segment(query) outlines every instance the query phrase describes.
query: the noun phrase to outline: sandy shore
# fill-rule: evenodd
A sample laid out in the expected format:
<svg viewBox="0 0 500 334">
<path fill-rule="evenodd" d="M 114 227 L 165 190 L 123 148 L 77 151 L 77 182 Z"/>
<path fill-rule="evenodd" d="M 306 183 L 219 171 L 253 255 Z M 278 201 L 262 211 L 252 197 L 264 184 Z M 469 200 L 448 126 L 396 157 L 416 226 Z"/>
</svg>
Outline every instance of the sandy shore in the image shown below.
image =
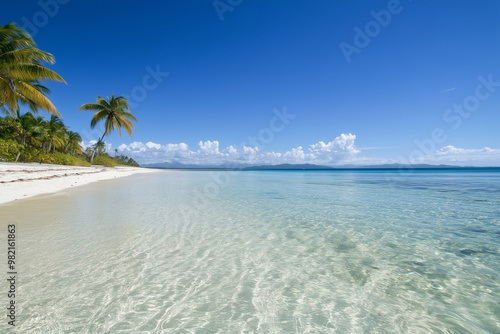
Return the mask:
<svg viewBox="0 0 500 334">
<path fill-rule="evenodd" d="M 6 203 L 16 200 L 30 197 L 42 194 L 53 193 L 69 188 L 87 184 L 96 181 L 117 178 L 142 173 L 158 172 L 158 170 L 152 169 L 129 167 L 116 167 L 112 168 L 100 166 L 84 167 L 31 163 L 0 163 L 0 204 Z"/>
</svg>

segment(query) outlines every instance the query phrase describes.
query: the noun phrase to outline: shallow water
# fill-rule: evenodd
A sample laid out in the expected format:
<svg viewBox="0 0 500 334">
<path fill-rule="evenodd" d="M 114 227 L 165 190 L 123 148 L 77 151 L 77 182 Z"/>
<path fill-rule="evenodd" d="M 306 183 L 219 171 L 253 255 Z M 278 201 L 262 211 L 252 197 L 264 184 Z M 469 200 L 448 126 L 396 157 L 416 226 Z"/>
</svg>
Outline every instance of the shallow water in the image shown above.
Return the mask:
<svg viewBox="0 0 500 334">
<path fill-rule="evenodd" d="M 97 183 L 73 189 L 61 195 L 18 201 L 13 204 L 0 206 L 1 222 L 0 247 L 6 248 L 6 224 L 15 223 L 17 228 L 18 311 L 16 331 L 25 333 L 402 333 L 500 333 L 500 171 L 481 172 L 433 171 L 414 172 L 248 171 L 237 173 L 201 171 L 170 171 L 161 173 Z M 5 317 L 0 323 L 0 333 L 11 330 Z M 7 307 L 6 293 L 1 293 L 0 301 Z M 8 290 L 3 278 L 2 290 Z"/>
</svg>

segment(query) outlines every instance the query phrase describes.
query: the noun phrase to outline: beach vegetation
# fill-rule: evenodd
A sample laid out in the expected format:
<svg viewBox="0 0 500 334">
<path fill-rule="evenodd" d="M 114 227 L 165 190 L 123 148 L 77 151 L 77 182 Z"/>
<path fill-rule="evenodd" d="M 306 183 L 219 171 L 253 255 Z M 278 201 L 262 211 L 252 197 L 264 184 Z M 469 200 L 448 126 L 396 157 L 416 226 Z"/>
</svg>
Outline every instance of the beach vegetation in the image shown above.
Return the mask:
<svg viewBox="0 0 500 334">
<path fill-rule="evenodd" d="M 117 165 L 139 167 L 139 164 L 133 159 L 123 155 L 118 155 L 118 151 L 119 150 L 115 149 L 115 156 L 110 156 L 107 151 L 106 146 L 104 141 L 99 141 L 91 147 L 87 147 L 83 154 L 88 162 L 94 156 L 91 164 L 98 165 L 102 165 L 110 167 L 113 167 Z"/>
<path fill-rule="evenodd" d="M 80 111 L 96 111 L 92 117 L 90 126 L 93 130 L 98 123 L 103 122 L 105 130 L 102 136 L 98 141 L 95 149 L 90 159 L 91 164 L 96 152 L 97 154 L 98 145 L 103 145 L 105 136 L 109 135 L 112 131 L 116 129 L 121 137 L 121 129 L 124 129 L 132 139 L 132 129 L 135 129 L 131 120 L 137 121 L 136 117 L 131 112 L 128 101 L 125 97 L 121 96 L 116 97 L 114 95 L 105 98 L 98 96 L 96 102 L 84 104 L 80 107 Z"/>
<path fill-rule="evenodd" d="M 0 110 L 15 117 L 16 112 L 20 104 L 28 107 L 31 111 L 36 113 L 40 108 L 56 116 L 61 116 L 56 108 L 46 95 L 50 92 L 48 88 L 42 85 L 41 82 L 50 81 L 65 82 L 63 78 L 55 72 L 45 67 L 43 63 L 54 64 L 55 60 L 53 55 L 37 48 L 35 43 L 31 36 L 23 29 L 14 23 L 10 23 L 0 27 Z"/>
<path fill-rule="evenodd" d="M 114 157 L 114 158 L 120 166 L 121 165 L 136 167 L 139 167 L 139 164 L 133 159 L 123 155 L 122 155 Z"/>
<path fill-rule="evenodd" d="M 63 123 L 62 119 L 55 115 L 51 115 L 50 119 L 46 119 L 41 116 L 35 116 L 30 112 L 21 115 L 18 109 L 14 117 L 10 114 L 5 117 L 0 117 L 0 158 L 5 161 L 18 162 L 29 162 L 50 163 L 68 165 L 86 166 L 90 164 L 86 161 L 81 144 L 81 136 L 77 133 L 68 129 L 68 127 Z"/>
<path fill-rule="evenodd" d="M 116 160 L 115 160 L 110 157 L 105 156 L 101 155 L 96 157 L 93 162 L 94 165 L 102 165 L 108 167 L 113 167 L 117 166 L 117 164 Z"/>
<path fill-rule="evenodd" d="M 57 152 L 46 153 L 46 150 L 43 148 L 30 147 L 24 150 L 23 150 L 20 157 L 20 161 L 27 162 L 34 162 L 52 164 L 66 165 L 81 166 L 91 166 L 82 156 L 73 156 L 69 154 L 61 152 L 55 151 Z"/>
<path fill-rule="evenodd" d="M 60 114 L 46 95 L 51 91 L 41 83 L 53 81 L 65 83 L 64 79 L 58 74 L 43 65 L 55 63 L 54 55 L 37 48 L 33 39 L 25 30 L 14 23 L 0 26 L 0 113 L 4 113 L 6 117 L 0 117 L 0 161 L 17 162 L 33 162 L 83 166 L 90 166 L 92 163 L 112 167 L 117 165 L 140 166 L 137 162 L 127 156 L 119 155 L 117 149 L 114 158 L 107 153 L 104 138 L 116 129 L 121 137 L 122 128 L 132 138 L 133 122 L 138 120 L 131 112 L 128 100 L 122 96 L 102 98 L 100 95 L 95 102 L 82 105 L 79 110 L 94 110 L 90 125 L 93 130 L 97 124 L 104 122 L 105 131 L 96 143 L 89 147 L 84 147 L 82 137 L 64 124 Z M 51 117 L 46 118 L 38 114 L 40 109 L 47 111 Z M 29 111 L 21 113 L 21 108 Z"/>
<path fill-rule="evenodd" d="M 15 159 L 18 152 L 22 146 L 18 143 L 13 140 L 10 140 L 0 139 L 0 161 L 12 161 Z"/>
</svg>

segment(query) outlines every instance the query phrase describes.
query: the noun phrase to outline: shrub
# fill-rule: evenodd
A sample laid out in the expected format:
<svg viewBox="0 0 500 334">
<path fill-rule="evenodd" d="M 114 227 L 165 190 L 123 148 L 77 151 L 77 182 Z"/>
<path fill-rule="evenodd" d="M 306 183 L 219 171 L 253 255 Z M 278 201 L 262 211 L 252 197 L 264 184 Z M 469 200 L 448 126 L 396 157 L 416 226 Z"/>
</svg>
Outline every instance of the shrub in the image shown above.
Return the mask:
<svg viewBox="0 0 500 334">
<path fill-rule="evenodd" d="M 107 167 L 114 167 L 117 165 L 116 161 L 108 157 L 102 156 L 98 156 L 93 160 L 93 164 L 96 165 L 103 165 Z"/>
<path fill-rule="evenodd" d="M 23 162 L 40 162 L 40 160 L 39 156 L 43 153 L 42 149 L 33 147 L 29 147 L 22 151 L 22 152 L 19 160 Z"/>
<path fill-rule="evenodd" d="M 113 159 L 120 165 L 128 166 L 139 167 L 139 165 L 136 161 L 131 158 L 129 158 L 126 156 L 121 155 L 119 156 L 115 156 Z"/>
<path fill-rule="evenodd" d="M 90 166 L 90 164 L 84 160 L 80 158 L 59 152 L 56 152 L 47 154 L 43 149 L 39 148 L 30 147 L 25 150 L 21 153 L 20 161 L 27 162 L 35 162 L 53 164 L 67 165 L 80 166 Z"/>
<path fill-rule="evenodd" d="M 85 166 L 90 166 L 90 163 L 80 158 L 66 154 L 58 152 L 54 152 L 56 153 L 47 154 L 50 156 L 54 159 L 54 163 L 64 165 Z"/>
<path fill-rule="evenodd" d="M 12 140 L 6 140 L 0 139 L 0 159 L 2 159 L 6 161 L 14 161 L 16 157 L 18 152 L 22 147 L 22 145 Z"/>
</svg>

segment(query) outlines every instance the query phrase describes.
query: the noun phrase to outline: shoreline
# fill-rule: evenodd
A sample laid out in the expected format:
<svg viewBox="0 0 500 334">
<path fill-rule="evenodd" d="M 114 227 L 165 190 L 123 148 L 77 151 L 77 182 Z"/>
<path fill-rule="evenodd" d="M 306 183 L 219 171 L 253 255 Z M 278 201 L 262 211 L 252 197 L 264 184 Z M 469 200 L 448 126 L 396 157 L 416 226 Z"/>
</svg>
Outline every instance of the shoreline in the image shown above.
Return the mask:
<svg viewBox="0 0 500 334">
<path fill-rule="evenodd" d="M 106 180 L 128 176 L 136 174 L 159 172 L 159 170 L 139 167 L 129 167 L 123 166 L 115 167 L 95 166 L 87 167 L 63 165 L 32 163 L 20 163 L 0 162 L 0 205 L 9 203 L 18 200 L 28 198 L 39 195 L 55 193 L 70 188 L 84 185 L 102 180 Z"/>
</svg>

